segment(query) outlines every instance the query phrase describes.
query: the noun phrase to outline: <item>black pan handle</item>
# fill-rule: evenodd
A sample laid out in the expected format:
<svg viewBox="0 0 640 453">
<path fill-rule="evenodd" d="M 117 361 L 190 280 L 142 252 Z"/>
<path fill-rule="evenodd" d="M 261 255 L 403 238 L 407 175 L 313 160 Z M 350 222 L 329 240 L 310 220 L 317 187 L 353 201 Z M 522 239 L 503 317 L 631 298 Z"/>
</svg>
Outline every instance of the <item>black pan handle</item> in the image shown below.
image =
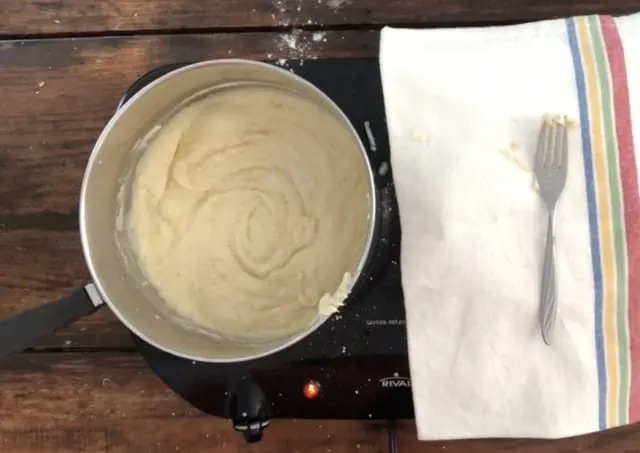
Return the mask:
<svg viewBox="0 0 640 453">
<path fill-rule="evenodd" d="M 52 302 L 19 314 L 0 320 L 0 360 L 13 353 L 22 351 L 30 346 L 39 338 L 94 312 L 104 304 L 93 284 L 89 284 L 84 287 L 78 288 L 58 301 Z"/>
</svg>

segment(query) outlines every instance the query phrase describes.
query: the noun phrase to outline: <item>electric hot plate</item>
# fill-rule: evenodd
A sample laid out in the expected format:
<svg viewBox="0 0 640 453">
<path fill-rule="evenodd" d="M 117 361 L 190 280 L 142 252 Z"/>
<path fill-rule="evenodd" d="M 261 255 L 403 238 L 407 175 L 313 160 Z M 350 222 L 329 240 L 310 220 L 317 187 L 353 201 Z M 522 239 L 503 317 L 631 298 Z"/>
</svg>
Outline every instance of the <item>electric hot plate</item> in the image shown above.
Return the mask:
<svg viewBox="0 0 640 453">
<path fill-rule="evenodd" d="M 261 359 L 235 364 L 213 364 L 189 361 L 166 353 L 135 337 L 136 344 L 146 361 L 167 385 L 191 404 L 206 413 L 230 419 L 235 429 L 242 432 L 248 442 L 259 440 L 271 418 L 351 419 L 394 419 L 413 418 L 413 410 L 407 348 L 407 342 L 399 261 L 400 243 L 400 228 L 397 204 L 389 162 L 390 158 L 381 84 L 377 59 L 287 61 L 286 68 L 311 82 L 334 100 L 350 119 L 368 150 L 368 156 L 376 177 L 376 185 L 380 201 L 378 234 L 371 266 L 367 271 L 368 281 L 353 294 L 343 309 L 312 334 L 289 348 Z M 156 69 L 143 76 L 131 86 L 124 96 L 119 107 L 144 86 L 160 76 L 182 65 L 176 64 Z"/>
</svg>

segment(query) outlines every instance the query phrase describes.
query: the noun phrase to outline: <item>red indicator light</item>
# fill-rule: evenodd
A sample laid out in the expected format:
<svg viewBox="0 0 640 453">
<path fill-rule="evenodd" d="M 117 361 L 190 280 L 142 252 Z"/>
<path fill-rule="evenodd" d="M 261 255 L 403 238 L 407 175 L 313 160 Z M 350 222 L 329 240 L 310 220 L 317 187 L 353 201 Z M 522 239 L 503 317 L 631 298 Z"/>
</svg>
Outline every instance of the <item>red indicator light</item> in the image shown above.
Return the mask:
<svg viewBox="0 0 640 453">
<path fill-rule="evenodd" d="M 320 384 L 315 381 L 309 381 L 308 383 L 304 385 L 303 390 L 303 394 L 306 398 L 310 400 L 318 397 L 320 393 Z"/>
</svg>

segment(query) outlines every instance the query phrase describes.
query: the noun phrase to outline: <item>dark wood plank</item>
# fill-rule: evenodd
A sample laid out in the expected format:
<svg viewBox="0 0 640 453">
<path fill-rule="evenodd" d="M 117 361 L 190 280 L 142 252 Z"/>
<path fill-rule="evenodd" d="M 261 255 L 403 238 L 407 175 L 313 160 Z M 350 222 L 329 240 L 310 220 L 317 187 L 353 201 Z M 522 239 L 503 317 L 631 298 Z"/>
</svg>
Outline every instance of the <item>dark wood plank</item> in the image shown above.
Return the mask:
<svg viewBox="0 0 640 453">
<path fill-rule="evenodd" d="M 345 57 L 352 56 L 376 56 L 378 36 L 376 32 L 328 32 L 315 41 L 311 32 L 294 35 L 295 49 L 288 45 L 293 35 L 284 33 L 257 33 L 73 39 L 0 42 L 0 84 L 3 88 L 3 107 L 0 111 L 0 168 L 3 172 L 0 193 L 0 318 L 60 297 L 72 288 L 87 281 L 88 276 L 83 260 L 77 228 L 77 204 L 83 171 L 93 143 L 113 112 L 124 90 L 142 74 L 152 68 L 169 63 L 233 56 L 258 59 Z M 128 334 L 106 309 L 97 314 L 43 340 L 39 347 L 95 346 L 110 347 L 126 347 L 132 345 Z"/>
<path fill-rule="evenodd" d="M 62 297 L 72 289 L 83 284 L 89 280 L 88 273 L 82 255 L 78 231 L 56 231 L 54 223 L 43 217 L 39 228 L 7 231 L 0 234 L 0 317 L 19 312 Z M 103 310 L 75 324 L 41 340 L 38 346 L 43 347 L 51 346 L 63 348 L 113 346 L 124 347 L 128 345 L 133 346 L 126 330 L 107 309 Z M 30 220 L 34 218 L 26 215 L 21 218 Z"/>
<path fill-rule="evenodd" d="M 429 442 L 418 442 L 414 422 L 403 422 L 398 425 L 398 445 L 400 453 L 468 453 L 472 452 L 493 453 L 568 453 L 572 452 L 589 453 L 640 453 L 640 425 L 634 425 L 594 434 L 567 439 L 555 440 L 485 440 L 463 441 Z"/>
<path fill-rule="evenodd" d="M 249 448 L 231 428 L 228 421 L 213 418 L 199 412 L 175 395 L 153 374 L 137 354 L 55 354 L 39 353 L 15 355 L 0 363 L 0 451 L 9 453 L 66 452 L 151 452 L 200 451 L 292 453 L 386 453 L 386 432 L 384 423 L 351 421 L 292 421 L 276 420 L 268 430 L 263 443 Z M 480 452 L 503 453 L 516 451 L 520 453 L 640 453 L 640 426 L 633 426 L 577 438 L 553 441 L 495 440 L 434 442 L 417 442 L 413 422 L 400 422 L 398 432 L 399 453 L 459 453 Z"/>
<path fill-rule="evenodd" d="M 177 2 L 172 0 L 135 1 L 129 0 L 25 0 L 24 2 L 5 1 L 0 4 L 0 32 L 13 35 L 88 33 L 101 33 L 105 32 L 126 33 L 144 30 L 211 30 L 235 27 L 340 26 L 395 24 L 446 24 L 497 23 L 515 21 L 527 21 L 567 15 L 600 13 L 621 14 L 635 11 L 638 7 L 636 0 L 618 0 L 611 2 L 600 0 L 557 0 L 553 2 L 542 0 L 385 0 L 254 0 L 250 1 L 220 0 L 214 2 L 195 0 Z"/>
<path fill-rule="evenodd" d="M 139 355 L 95 354 L 24 354 L 13 357 L 0 363 L 0 449 L 3 453 L 130 452 L 219 452 L 223 453 L 250 452 L 281 453 L 381 453 L 386 443 L 385 423 L 350 421 L 327 421 L 275 420 L 265 433 L 264 441 L 254 446 L 247 446 L 239 434 L 233 431 L 229 422 L 206 415 L 194 409 L 174 394 L 149 370 Z"/>
</svg>

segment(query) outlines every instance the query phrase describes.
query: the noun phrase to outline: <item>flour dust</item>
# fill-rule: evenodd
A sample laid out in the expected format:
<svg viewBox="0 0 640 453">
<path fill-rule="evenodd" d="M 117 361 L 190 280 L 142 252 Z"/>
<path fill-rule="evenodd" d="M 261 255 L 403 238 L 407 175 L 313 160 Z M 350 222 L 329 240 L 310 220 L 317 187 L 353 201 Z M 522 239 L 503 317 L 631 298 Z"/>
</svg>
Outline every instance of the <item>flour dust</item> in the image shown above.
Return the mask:
<svg viewBox="0 0 640 453">
<path fill-rule="evenodd" d="M 296 65 L 303 65 L 302 60 L 317 59 L 324 49 L 324 45 L 327 41 L 327 31 L 306 31 L 299 27 L 314 26 L 323 26 L 312 19 L 327 10 L 336 15 L 350 0 L 273 0 L 273 8 L 272 19 L 275 26 L 291 28 L 276 36 L 273 43 L 274 51 L 267 54 L 268 59 L 275 60 L 278 65 L 291 69 L 292 60 L 297 60 Z"/>
</svg>

